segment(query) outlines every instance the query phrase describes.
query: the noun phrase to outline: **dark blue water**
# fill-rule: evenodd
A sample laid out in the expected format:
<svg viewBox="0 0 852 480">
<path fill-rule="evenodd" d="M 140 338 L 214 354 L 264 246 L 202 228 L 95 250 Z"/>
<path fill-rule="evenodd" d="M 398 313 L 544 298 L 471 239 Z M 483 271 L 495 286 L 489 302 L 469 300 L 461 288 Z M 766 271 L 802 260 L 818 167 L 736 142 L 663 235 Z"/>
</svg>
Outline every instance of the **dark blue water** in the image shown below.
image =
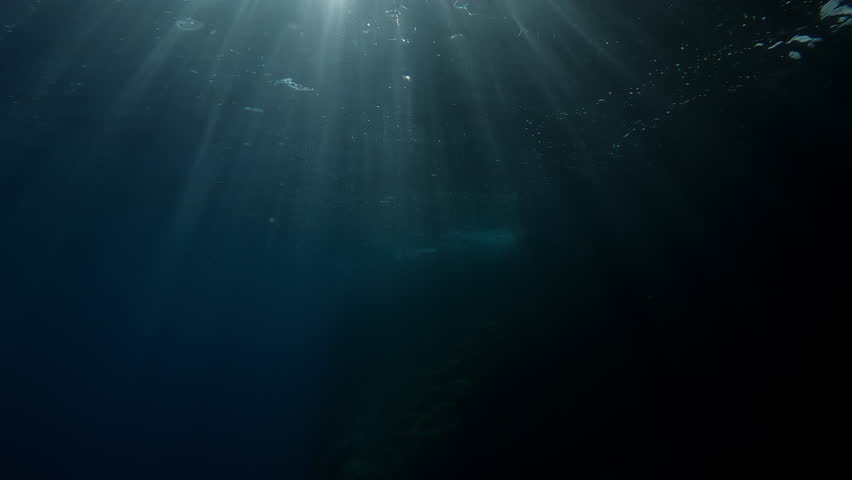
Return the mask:
<svg viewBox="0 0 852 480">
<path fill-rule="evenodd" d="M 812 475 L 836 451 L 821 433 L 837 415 L 838 322 L 848 316 L 850 147 L 848 136 L 850 27 L 843 26 L 845 2 L 795 1 L 632 2 L 473 0 L 194 0 L 106 1 L 6 0 L 0 14 L 0 479 L 128 478 L 326 479 L 571 478 L 702 478 Z"/>
</svg>

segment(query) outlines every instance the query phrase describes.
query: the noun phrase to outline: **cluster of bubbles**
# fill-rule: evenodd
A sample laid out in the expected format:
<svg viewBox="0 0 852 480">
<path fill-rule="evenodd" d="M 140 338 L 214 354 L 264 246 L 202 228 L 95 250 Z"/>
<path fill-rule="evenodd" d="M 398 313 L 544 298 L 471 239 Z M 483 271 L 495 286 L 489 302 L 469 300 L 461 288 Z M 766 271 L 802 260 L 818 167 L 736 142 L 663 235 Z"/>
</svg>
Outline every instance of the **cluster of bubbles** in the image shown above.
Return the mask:
<svg viewBox="0 0 852 480">
<path fill-rule="evenodd" d="M 760 79 L 760 72 L 744 70 L 739 65 L 736 73 L 717 80 L 715 75 L 721 65 L 738 64 L 748 56 L 764 52 L 781 52 L 778 57 L 798 61 L 804 59 L 804 49 L 815 48 L 826 40 L 818 36 L 803 33 L 809 31 L 820 31 L 828 27 L 828 34 L 852 25 L 852 7 L 841 4 L 843 0 L 830 0 L 819 8 L 820 23 L 799 28 L 795 34 L 779 38 L 768 35 L 754 43 L 738 45 L 728 42 L 713 53 L 699 53 L 694 62 L 660 66 L 649 72 L 648 79 L 639 85 L 621 94 L 610 92 L 608 98 L 599 99 L 598 103 L 620 100 L 629 108 L 645 93 L 653 90 L 661 80 L 674 76 L 679 79 L 683 88 L 680 94 L 672 101 L 663 106 L 655 115 L 630 122 L 611 146 L 611 155 L 616 155 L 628 141 L 638 141 L 644 133 L 656 128 L 661 121 L 695 100 L 722 93 L 734 93 L 750 83 Z M 767 17 L 746 16 L 746 22 L 740 26 L 746 28 L 748 22 L 763 22 Z M 588 114 L 584 107 L 583 111 L 578 113 Z M 689 49 L 687 44 L 680 49 Z"/>
<path fill-rule="evenodd" d="M 649 68 L 642 80 L 630 87 L 620 90 L 603 91 L 570 111 L 557 111 L 541 116 L 533 116 L 523 128 L 524 136 L 532 140 L 537 157 L 580 150 L 589 151 L 595 142 L 607 152 L 607 157 L 594 159 L 600 165 L 623 156 L 626 149 L 640 147 L 645 141 L 645 135 L 669 123 L 696 102 L 735 93 L 757 82 L 786 63 L 801 61 L 809 51 L 830 42 L 837 31 L 852 26 L 852 7 L 839 0 L 798 4 L 788 3 L 782 8 L 819 14 L 819 21 L 798 28 L 793 32 L 767 32 L 767 16 L 746 15 L 732 22 L 716 25 L 717 31 L 742 31 L 741 40 L 723 40 L 716 49 L 708 50 L 684 42 L 676 47 L 688 58 L 671 62 L 655 59 L 650 60 Z M 570 141 L 561 132 L 575 131 Z M 575 161 L 565 168 L 578 168 Z M 756 66 L 775 65 L 768 70 Z M 667 99 L 662 103 L 653 99 Z"/>
<path fill-rule="evenodd" d="M 404 11 L 408 8 L 400 2 L 402 1 L 396 0 L 394 6 L 387 10 L 386 10 L 385 14 L 392 19 L 398 28 L 400 25 L 400 19 Z"/>
</svg>

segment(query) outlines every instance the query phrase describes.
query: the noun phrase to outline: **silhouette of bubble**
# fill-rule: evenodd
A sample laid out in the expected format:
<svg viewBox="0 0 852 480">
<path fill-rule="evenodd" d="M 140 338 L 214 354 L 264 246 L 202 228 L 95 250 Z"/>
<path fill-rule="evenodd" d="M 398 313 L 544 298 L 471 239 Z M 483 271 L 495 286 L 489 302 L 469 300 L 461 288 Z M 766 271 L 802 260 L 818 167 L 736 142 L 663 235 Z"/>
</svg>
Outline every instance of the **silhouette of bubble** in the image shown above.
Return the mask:
<svg viewBox="0 0 852 480">
<path fill-rule="evenodd" d="M 199 31 L 204 27 L 204 23 L 194 19 L 187 17 L 176 20 L 175 24 L 178 29 L 182 31 Z"/>
</svg>

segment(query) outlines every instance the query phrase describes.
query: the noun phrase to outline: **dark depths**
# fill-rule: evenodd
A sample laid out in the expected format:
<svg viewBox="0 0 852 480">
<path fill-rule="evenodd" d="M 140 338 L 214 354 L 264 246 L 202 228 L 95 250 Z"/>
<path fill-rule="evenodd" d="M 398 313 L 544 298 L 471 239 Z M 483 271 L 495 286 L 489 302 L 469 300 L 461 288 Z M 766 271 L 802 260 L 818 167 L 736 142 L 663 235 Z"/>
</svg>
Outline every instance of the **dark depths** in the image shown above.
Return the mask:
<svg viewBox="0 0 852 480">
<path fill-rule="evenodd" d="M 696 62 L 679 47 L 688 41 L 702 51 L 752 43 L 751 33 L 736 28 L 744 12 L 770 18 L 762 31 L 784 39 L 815 20 L 818 2 L 697 2 L 649 7 L 640 2 L 572 2 L 594 22 L 588 30 L 631 40 L 613 48 L 619 64 L 588 45 L 569 19 L 543 15 L 537 2 L 474 2 L 483 20 L 430 15 L 425 2 L 408 2 L 419 29 L 406 56 L 391 42 L 380 43 L 371 57 L 358 54 L 369 46 L 341 42 L 335 63 L 296 43 L 277 61 L 269 34 L 281 28 L 262 2 L 235 2 L 209 9 L 203 19 L 224 31 L 234 17 L 254 26 L 178 42 L 160 71 L 141 77 L 139 67 L 158 44 L 150 32 L 174 3 L 164 0 L 122 7 L 106 22 L 99 2 L 8 2 L 0 10 L 6 19 L 37 12 L 0 39 L 0 152 L 0 375 L 0 474 L 4 478 L 303 478 L 307 479 L 602 478 L 756 478 L 808 476 L 829 467 L 837 449 L 826 437 L 839 411 L 840 321 L 850 317 L 848 98 L 848 31 L 810 51 L 800 64 L 740 53 L 697 81 L 694 92 L 709 91 L 615 151 L 611 146 L 634 120 L 658 115 L 683 86 L 663 80 L 640 101 L 596 104 L 596 98 L 639 84 L 652 58 L 661 64 Z M 513 207 L 510 222 L 524 233 L 513 256 L 443 255 L 399 264 L 383 251 L 412 237 L 430 244 L 460 225 L 475 224 L 508 198 Z M 211 58 L 224 46 L 268 56 L 271 71 L 302 73 L 321 95 L 289 98 L 286 110 L 270 102 L 262 122 L 242 109 L 265 102 L 255 75 L 235 76 L 231 83 L 200 87 L 197 80 L 215 72 Z M 532 61 L 508 15 L 518 18 L 556 62 Z M 360 3 L 344 31 L 357 29 L 387 2 Z M 245 72 L 258 62 L 247 55 L 220 58 L 219 72 Z M 450 44 L 420 41 L 462 32 L 473 46 L 455 56 Z M 282 8 L 319 29 L 323 17 L 295 1 Z M 403 72 L 415 77 L 403 102 L 388 85 Z M 414 142 L 389 132 L 387 117 L 411 126 Z M 733 93 L 719 86 L 744 72 L 756 74 Z M 587 120 L 554 116 L 594 108 Z M 401 204 L 394 214 L 378 203 L 389 196 Z M 371 138 L 356 147 L 344 141 L 355 134 Z M 127 94 L 137 80 L 145 85 L 139 98 Z M 257 6 L 242 18 L 237 4 Z M 82 35 L 89 18 L 97 35 Z"/>
</svg>

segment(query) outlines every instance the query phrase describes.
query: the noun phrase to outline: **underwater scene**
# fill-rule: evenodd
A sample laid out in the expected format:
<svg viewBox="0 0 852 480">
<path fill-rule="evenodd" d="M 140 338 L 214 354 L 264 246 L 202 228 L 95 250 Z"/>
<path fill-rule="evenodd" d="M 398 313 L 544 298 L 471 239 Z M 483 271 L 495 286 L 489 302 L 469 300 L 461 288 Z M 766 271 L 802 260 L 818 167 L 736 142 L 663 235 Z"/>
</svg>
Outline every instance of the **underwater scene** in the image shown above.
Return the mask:
<svg viewBox="0 0 852 480">
<path fill-rule="evenodd" d="M 0 479 L 236 479 L 331 480 L 819 478 L 841 454 L 827 434 L 841 417 L 842 322 L 851 318 L 852 96 L 852 0 L 833 0 L 4 0 L 0 6 L 0 447 Z"/>
</svg>

